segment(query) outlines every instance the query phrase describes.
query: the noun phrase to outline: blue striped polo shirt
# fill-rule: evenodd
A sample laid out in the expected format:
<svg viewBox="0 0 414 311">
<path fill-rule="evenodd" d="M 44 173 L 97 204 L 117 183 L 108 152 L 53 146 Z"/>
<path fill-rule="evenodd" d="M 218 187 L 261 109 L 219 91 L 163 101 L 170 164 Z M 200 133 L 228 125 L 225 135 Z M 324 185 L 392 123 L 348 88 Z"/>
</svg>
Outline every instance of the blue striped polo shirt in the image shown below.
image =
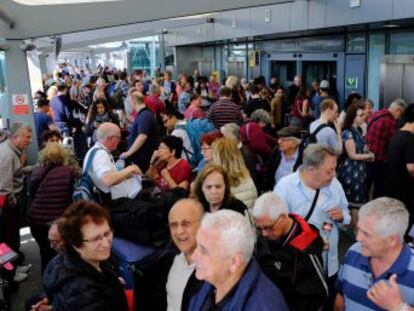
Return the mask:
<svg viewBox="0 0 414 311">
<path fill-rule="evenodd" d="M 396 280 L 400 288 L 404 302 L 412 306 L 414 305 L 414 251 L 409 247 L 404 245 L 400 254 L 389 270 L 376 278 L 372 274 L 369 262 L 369 258 L 362 255 L 360 243 L 356 243 L 346 252 L 345 260 L 339 271 L 337 285 L 339 293 L 345 298 L 345 310 L 354 311 L 383 310 L 370 301 L 367 296 L 367 290 L 380 280 L 388 280 L 392 274 L 397 274 Z"/>
</svg>

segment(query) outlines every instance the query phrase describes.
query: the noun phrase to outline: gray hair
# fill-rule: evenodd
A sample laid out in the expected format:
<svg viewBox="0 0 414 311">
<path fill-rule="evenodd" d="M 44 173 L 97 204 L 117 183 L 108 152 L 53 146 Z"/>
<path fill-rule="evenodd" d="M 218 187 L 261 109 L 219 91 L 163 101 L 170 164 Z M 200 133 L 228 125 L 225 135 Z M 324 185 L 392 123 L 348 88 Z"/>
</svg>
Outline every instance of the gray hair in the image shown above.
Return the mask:
<svg viewBox="0 0 414 311">
<path fill-rule="evenodd" d="M 409 224 L 409 214 L 403 203 L 395 199 L 386 197 L 382 197 L 371 201 L 361 207 L 358 214 L 360 219 L 368 216 L 372 216 L 376 218 L 377 222 L 375 226 L 375 232 L 383 237 L 388 237 L 392 235 L 398 235 L 402 243 L 404 236 Z"/>
<path fill-rule="evenodd" d="M 404 99 L 399 98 L 392 101 L 389 107 L 391 109 L 398 109 L 404 112 L 407 105 Z"/>
<path fill-rule="evenodd" d="M 220 130 L 222 133 L 226 138 L 230 138 L 238 141 L 239 143 L 241 140 L 240 127 L 235 123 L 227 123 L 220 128 Z M 226 133 L 230 134 L 228 135 L 224 134 Z"/>
<path fill-rule="evenodd" d="M 207 229 L 215 231 L 219 234 L 217 245 L 226 255 L 233 256 L 238 253 L 241 253 L 246 264 L 249 262 L 253 254 L 255 241 L 255 232 L 247 219 L 240 213 L 230 210 L 220 210 L 213 213 L 206 213 L 202 220 L 200 229 Z"/>
<path fill-rule="evenodd" d="M 149 93 L 153 94 L 157 94 L 160 93 L 160 86 L 156 84 L 151 84 L 149 87 Z"/>
<path fill-rule="evenodd" d="M 318 167 L 324 163 L 325 159 L 329 156 L 337 156 L 337 152 L 333 148 L 326 145 L 316 144 L 309 144 L 306 148 L 303 153 L 303 162 L 301 167 L 301 171 L 302 170 L 312 167 Z"/>
<path fill-rule="evenodd" d="M 273 192 L 267 192 L 258 197 L 254 205 L 251 213 L 253 218 L 268 217 L 276 221 L 282 214 L 288 214 L 287 208 L 284 202 Z"/>
<path fill-rule="evenodd" d="M 251 115 L 251 119 L 256 122 L 261 122 L 267 125 L 269 125 L 271 122 L 270 114 L 265 110 L 263 109 L 257 109 L 259 110 L 255 110 Z"/>
<path fill-rule="evenodd" d="M 21 122 L 18 121 L 13 123 L 12 124 L 10 128 L 10 136 L 13 137 L 19 136 L 26 130 L 31 133 L 32 132 L 32 128 L 28 124 Z"/>
<path fill-rule="evenodd" d="M 104 140 L 109 137 L 114 135 L 117 132 L 118 126 L 113 123 L 109 122 L 104 122 L 98 127 L 96 135 L 97 135 L 97 140 L 100 141 Z"/>
</svg>

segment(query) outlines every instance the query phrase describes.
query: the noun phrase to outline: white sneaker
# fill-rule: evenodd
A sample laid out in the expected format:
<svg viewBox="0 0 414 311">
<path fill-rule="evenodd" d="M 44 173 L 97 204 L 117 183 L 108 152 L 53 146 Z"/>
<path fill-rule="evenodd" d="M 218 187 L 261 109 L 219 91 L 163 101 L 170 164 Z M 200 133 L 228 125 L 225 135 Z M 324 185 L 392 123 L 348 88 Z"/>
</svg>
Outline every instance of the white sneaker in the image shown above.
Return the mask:
<svg viewBox="0 0 414 311">
<path fill-rule="evenodd" d="M 17 282 L 18 283 L 19 283 L 27 279 L 28 278 L 28 274 L 26 273 L 16 272 L 15 277 L 14 275 L 13 281 Z"/>
<path fill-rule="evenodd" d="M 28 265 L 17 266 L 16 269 L 16 273 L 26 273 L 26 274 L 31 270 L 32 266 L 32 264 L 28 264 Z"/>
</svg>

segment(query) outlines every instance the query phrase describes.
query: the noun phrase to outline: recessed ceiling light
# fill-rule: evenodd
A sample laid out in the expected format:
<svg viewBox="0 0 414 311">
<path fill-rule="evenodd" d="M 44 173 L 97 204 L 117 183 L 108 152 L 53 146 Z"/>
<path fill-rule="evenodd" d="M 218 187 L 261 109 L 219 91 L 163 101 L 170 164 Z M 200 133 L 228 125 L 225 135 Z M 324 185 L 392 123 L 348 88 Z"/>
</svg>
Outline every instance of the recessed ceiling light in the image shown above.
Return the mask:
<svg viewBox="0 0 414 311">
<path fill-rule="evenodd" d="M 107 2 L 124 1 L 122 0 L 11 0 L 19 4 L 31 6 L 54 5 L 71 4 L 92 3 Z"/>
<path fill-rule="evenodd" d="M 384 24 L 384 28 L 398 28 L 399 26 L 400 25 L 394 24 Z"/>
</svg>

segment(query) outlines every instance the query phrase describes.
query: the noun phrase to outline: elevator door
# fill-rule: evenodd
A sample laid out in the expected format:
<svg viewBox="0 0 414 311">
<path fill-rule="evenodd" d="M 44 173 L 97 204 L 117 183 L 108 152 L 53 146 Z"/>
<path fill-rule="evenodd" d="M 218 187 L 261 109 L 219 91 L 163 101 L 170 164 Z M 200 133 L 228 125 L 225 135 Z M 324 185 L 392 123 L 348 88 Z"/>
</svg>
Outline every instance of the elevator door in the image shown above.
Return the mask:
<svg viewBox="0 0 414 311">
<path fill-rule="evenodd" d="M 286 89 L 293 82 L 296 71 L 296 61 L 271 61 L 271 77 L 278 77 L 281 86 Z"/>
<path fill-rule="evenodd" d="M 245 63 L 240 61 L 229 61 L 228 64 L 228 75 L 232 75 L 237 77 L 240 79 L 245 76 Z"/>
<path fill-rule="evenodd" d="M 336 85 L 337 75 L 337 62 L 331 61 L 302 61 L 302 72 L 308 87 L 311 87 L 312 81 L 316 79 L 316 80 L 320 81 L 324 80 L 328 80 L 331 84 Z"/>
<path fill-rule="evenodd" d="M 384 61 L 381 65 L 381 92 L 380 97 L 381 107 L 387 107 L 394 99 L 403 98 L 408 103 L 414 102 L 414 89 L 412 86 L 412 82 L 414 79 L 414 55 L 402 55 L 400 56 L 386 56 Z"/>
</svg>

